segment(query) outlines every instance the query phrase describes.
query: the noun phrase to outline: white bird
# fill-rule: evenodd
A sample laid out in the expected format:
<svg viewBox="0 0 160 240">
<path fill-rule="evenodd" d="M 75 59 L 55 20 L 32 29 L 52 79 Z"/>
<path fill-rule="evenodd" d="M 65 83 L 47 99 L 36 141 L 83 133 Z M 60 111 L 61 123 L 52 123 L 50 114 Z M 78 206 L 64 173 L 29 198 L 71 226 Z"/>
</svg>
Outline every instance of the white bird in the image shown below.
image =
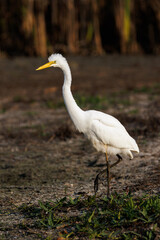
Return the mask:
<svg viewBox="0 0 160 240">
<path fill-rule="evenodd" d="M 136 142 L 128 133 L 123 125 L 114 117 L 105 113 L 98 111 L 93 110 L 83 111 L 76 103 L 72 95 L 71 90 L 71 86 L 72 78 L 70 68 L 65 58 L 60 54 L 53 54 L 47 59 L 50 61 L 37 69 L 38 70 L 44 69 L 50 67 L 60 67 L 64 74 L 64 82 L 62 90 L 64 101 L 69 114 L 74 124 L 78 131 L 83 133 L 90 140 L 97 151 L 100 151 L 106 154 L 107 172 L 107 179 L 108 183 L 107 194 L 109 197 L 110 179 L 110 168 L 114 166 L 123 159 L 121 156 L 129 157 L 131 160 L 133 157 L 132 152 L 139 152 L 138 146 Z M 118 157 L 118 161 L 114 164 L 110 165 L 108 161 L 108 156 L 113 156 L 113 155 Z M 98 189 L 98 178 L 99 174 L 98 173 L 95 183 L 95 191 L 99 190 Z"/>
</svg>

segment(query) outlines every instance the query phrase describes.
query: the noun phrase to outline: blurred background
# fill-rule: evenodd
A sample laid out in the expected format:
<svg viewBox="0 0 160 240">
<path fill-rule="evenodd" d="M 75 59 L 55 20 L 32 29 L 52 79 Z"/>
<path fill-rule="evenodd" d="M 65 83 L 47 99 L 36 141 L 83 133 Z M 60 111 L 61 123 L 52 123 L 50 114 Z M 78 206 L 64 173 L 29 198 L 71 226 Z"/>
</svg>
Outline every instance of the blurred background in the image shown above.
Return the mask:
<svg viewBox="0 0 160 240">
<path fill-rule="evenodd" d="M 51 232 L 51 227 L 46 231 L 29 222 L 15 206 L 19 206 L 23 203 L 34 203 L 39 200 L 48 201 L 70 195 L 74 197 L 76 193 L 93 194 L 93 182 L 97 174 L 105 165 L 104 155 L 96 152 L 85 137 L 80 135 L 71 121 L 65 108 L 62 96 L 63 72 L 57 68 L 51 68 L 40 71 L 35 71 L 38 67 L 46 63 L 48 55 L 58 52 L 66 56 L 73 76 L 72 91 L 77 104 L 84 110 L 93 109 L 99 110 L 115 116 L 125 127 L 138 144 L 140 149 L 140 154 L 135 156 L 133 161 L 125 161 L 117 166 L 113 173 L 112 192 L 131 192 L 138 196 L 143 193 L 160 193 L 160 0 L 7 0 L 0 0 L 0 190 L 2 211 L 1 218 L 0 239 L 37 239 L 37 233 L 42 235 L 42 239 L 49 239 L 47 231 Z M 99 193 L 106 193 L 106 187 L 101 184 Z M 15 214 L 9 217 L 8 208 Z"/>
<path fill-rule="evenodd" d="M 18 1 L 9 0 L 5 1 L 0 1 L 0 54 L 12 56 L 20 55 L 31 56 L 39 56 L 44 57 L 53 52 L 58 52 L 70 54 L 95 55 L 102 55 L 107 53 L 136 54 L 160 54 L 160 0 L 108 0 L 67 0 L 16 0 Z"/>
</svg>

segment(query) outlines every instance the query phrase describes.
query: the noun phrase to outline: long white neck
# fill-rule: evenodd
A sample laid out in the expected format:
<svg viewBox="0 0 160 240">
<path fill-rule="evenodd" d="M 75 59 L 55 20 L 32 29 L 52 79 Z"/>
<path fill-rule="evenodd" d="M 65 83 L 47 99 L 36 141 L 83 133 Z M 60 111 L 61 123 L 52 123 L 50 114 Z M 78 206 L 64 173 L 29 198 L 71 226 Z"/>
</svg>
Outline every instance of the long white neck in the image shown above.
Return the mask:
<svg viewBox="0 0 160 240">
<path fill-rule="evenodd" d="M 72 80 L 71 73 L 69 66 L 66 61 L 62 68 L 64 75 L 64 82 L 62 90 L 62 92 L 65 104 L 69 114 L 77 129 L 81 132 L 83 132 L 84 128 L 83 129 L 84 116 L 84 112 L 76 103 L 72 95 L 71 90 L 71 84 Z"/>
</svg>

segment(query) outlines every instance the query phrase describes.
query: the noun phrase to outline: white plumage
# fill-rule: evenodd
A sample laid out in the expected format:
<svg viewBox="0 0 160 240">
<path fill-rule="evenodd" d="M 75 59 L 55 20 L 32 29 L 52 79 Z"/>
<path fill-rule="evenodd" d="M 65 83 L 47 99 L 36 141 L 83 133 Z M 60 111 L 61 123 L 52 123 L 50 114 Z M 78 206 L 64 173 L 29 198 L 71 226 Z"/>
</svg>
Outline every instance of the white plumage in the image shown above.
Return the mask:
<svg viewBox="0 0 160 240">
<path fill-rule="evenodd" d="M 93 110 L 85 111 L 79 108 L 74 99 L 71 92 L 71 80 L 72 82 L 71 72 L 68 64 L 65 58 L 60 54 L 53 54 L 48 58 L 49 62 L 36 70 L 40 70 L 49 67 L 57 67 L 61 68 L 64 74 L 64 82 L 62 91 L 65 104 L 69 114 L 73 122 L 76 127 L 80 132 L 84 133 L 92 143 L 95 148 L 99 151 L 106 153 L 110 156 L 115 155 L 123 155 L 128 157 L 133 158 L 132 152 L 139 152 L 139 149 L 135 141 L 128 133 L 124 127 L 117 119 L 110 115 L 97 111 Z M 108 157 L 107 160 L 108 162 Z"/>
<path fill-rule="evenodd" d="M 128 157 L 133 158 L 131 151 L 139 152 L 139 151 L 138 147 L 135 141 L 128 133 L 121 123 L 115 118 L 107 114 L 91 110 L 93 111 L 86 111 L 86 113 L 88 120 L 88 130 L 86 134 L 93 144 L 95 148 L 99 151 L 106 152 L 110 155 L 118 155 L 116 154 L 130 156 Z"/>
</svg>

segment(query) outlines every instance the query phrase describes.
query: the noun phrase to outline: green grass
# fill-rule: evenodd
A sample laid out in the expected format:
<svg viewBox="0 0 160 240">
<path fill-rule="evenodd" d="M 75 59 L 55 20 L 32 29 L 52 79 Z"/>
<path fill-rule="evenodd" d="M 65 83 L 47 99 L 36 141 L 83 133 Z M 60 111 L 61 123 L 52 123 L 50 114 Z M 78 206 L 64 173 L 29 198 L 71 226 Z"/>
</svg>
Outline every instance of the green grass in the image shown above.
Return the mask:
<svg viewBox="0 0 160 240">
<path fill-rule="evenodd" d="M 105 96 L 101 96 L 97 95 L 97 96 L 90 95 L 86 95 L 83 93 L 81 94 L 74 94 L 74 97 L 77 104 L 83 109 L 92 109 L 103 110 L 111 106 L 114 106 L 121 105 L 125 107 L 130 106 L 131 104 L 130 99 L 129 101 L 128 95 L 124 97 L 115 93 L 113 93 L 110 95 Z M 55 101 L 53 100 L 46 100 L 45 102 L 45 106 L 48 108 L 52 109 L 56 109 L 65 107 L 63 99 L 62 98 Z"/>
<path fill-rule="evenodd" d="M 37 219 L 36 226 L 42 229 L 53 231 L 53 237 L 51 233 L 47 239 L 55 239 L 55 233 L 65 239 L 122 239 L 126 240 L 137 239 L 151 240 L 155 238 L 158 233 L 158 230 L 160 226 L 160 196 L 145 196 L 136 198 L 130 195 L 123 195 L 113 194 L 109 200 L 107 197 L 96 198 L 95 196 L 91 196 L 74 198 L 63 198 L 54 202 L 39 202 L 39 206 L 34 207 L 32 204 L 31 206 L 21 205 L 20 211 L 28 218 L 36 217 Z"/>
<path fill-rule="evenodd" d="M 106 99 L 104 97 L 96 96 L 90 96 L 92 95 L 87 96 L 76 94 L 74 96 L 75 100 L 80 107 L 83 108 L 92 107 L 90 108 L 94 107 L 93 108 L 103 109 L 105 104 Z M 52 109 L 56 109 L 65 107 L 63 99 L 62 98 L 57 101 L 51 100 L 46 100 L 45 102 L 45 106 L 48 108 Z"/>
<path fill-rule="evenodd" d="M 33 125 L 30 127 L 34 130 L 35 130 L 36 135 L 40 137 L 41 138 L 50 137 L 51 133 L 47 130 L 47 126 L 44 124 L 36 124 L 38 125 Z"/>
<path fill-rule="evenodd" d="M 64 99 L 60 99 L 59 101 L 50 100 L 46 100 L 45 102 L 45 106 L 50 109 L 54 109 L 63 108 L 65 106 L 63 100 Z"/>
<path fill-rule="evenodd" d="M 135 93 L 139 93 L 154 94 L 159 94 L 160 92 L 160 84 L 158 83 L 156 83 L 151 86 L 145 86 L 145 85 L 139 88 L 134 88 L 133 91 Z"/>
<path fill-rule="evenodd" d="M 83 94 L 79 95 L 80 94 L 77 94 L 73 97 L 75 97 L 75 100 L 80 107 L 83 108 L 88 108 L 93 109 L 91 108 L 98 109 L 104 109 L 106 106 L 107 101 L 105 97 L 99 96 L 95 96 L 87 95 L 87 96 Z"/>
<path fill-rule="evenodd" d="M 3 106 L 0 110 L 0 114 L 2 114 L 6 112 L 8 110 L 4 107 Z"/>
<path fill-rule="evenodd" d="M 33 111 L 28 111 L 24 114 L 26 114 L 26 116 L 31 117 L 33 117 L 37 115 L 37 112 Z"/>
<path fill-rule="evenodd" d="M 133 109 L 128 112 L 128 113 L 132 115 L 135 115 L 139 113 L 139 109 Z"/>
<path fill-rule="evenodd" d="M 120 95 L 116 93 L 112 93 L 112 94 L 105 96 L 95 96 L 87 95 L 89 96 L 81 95 L 75 95 L 75 99 L 77 103 L 81 108 L 92 109 L 103 110 L 111 106 L 115 106 L 120 105 L 124 106 L 124 107 L 132 105 L 128 97 L 123 97 Z"/>
<path fill-rule="evenodd" d="M 24 97 L 19 95 L 16 95 L 15 97 L 14 95 L 13 102 L 16 103 L 24 102 Z"/>
<path fill-rule="evenodd" d="M 19 95 L 15 95 L 17 96 L 14 96 L 12 100 L 13 100 L 13 103 L 20 103 L 31 104 L 35 102 L 36 101 L 32 98 L 27 98 L 27 96 Z"/>
</svg>

